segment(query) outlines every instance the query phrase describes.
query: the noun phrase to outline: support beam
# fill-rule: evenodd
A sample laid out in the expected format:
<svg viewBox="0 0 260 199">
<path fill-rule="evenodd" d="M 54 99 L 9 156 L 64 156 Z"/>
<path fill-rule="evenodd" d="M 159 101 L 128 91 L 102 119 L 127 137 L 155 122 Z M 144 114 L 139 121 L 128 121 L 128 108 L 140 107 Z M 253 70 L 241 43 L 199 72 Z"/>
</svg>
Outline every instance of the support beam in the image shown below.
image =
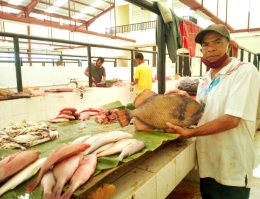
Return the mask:
<svg viewBox="0 0 260 199">
<path fill-rule="evenodd" d="M 107 9 L 103 11 L 94 17 L 87 21 L 87 25 L 90 26 L 96 19 L 110 11 L 115 8 L 115 5 L 114 4 Z M 86 25 L 85 23 L 84 25 Z"/>
<path fill-rule="evenodd" d="M 50 21 L 45 21 L 37 19 L 29 18 L 18 18 L 14 15 L 8 15 L 1 13 L 0 14 L 0 18 L 9 20 L 22 22 L 26 23 L 39 25 L 51 27 L 59 29 L 68 30 L 74 32 L 79 32 L 87 34 L 94 35 L 107 38 L 116 39 L 131 42 L 135 43 L 137 41 L 132 39 L 117 36 L 101 33 L 91 31 L 80 29 L 74 26 L 68 25 L 63 24 L 62 27 L 59 23 Z"/>
<path fill-rule="evenodd" d="M 21 17 L 25 12 L 25 17 L 28 18 L 30 14 L 34 9 L 35 7 L 38 3 L 39 2 L 41 1 L 39 0 L 34 0 L 32 1 L 26 6 L 25 11 L 26 12 L 22 11 L 19 13 L 18 13 L 17 17 Z"/>
</svg>

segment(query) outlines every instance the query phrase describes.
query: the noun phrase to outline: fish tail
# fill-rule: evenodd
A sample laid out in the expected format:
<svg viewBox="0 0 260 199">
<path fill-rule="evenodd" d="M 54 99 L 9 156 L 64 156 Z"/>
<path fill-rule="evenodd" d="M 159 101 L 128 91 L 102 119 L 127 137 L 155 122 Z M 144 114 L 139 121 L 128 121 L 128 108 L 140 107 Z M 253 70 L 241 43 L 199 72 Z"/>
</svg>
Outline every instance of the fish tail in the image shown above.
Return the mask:
<svg viewBox="0 0 260 199">
<path fill-rule="evenodd" d="M 74 191 L 74 189 L 70 186 L 64 193 L 60 198 L 61 199 L 70 199 L 70 198 L 72 195 Z"/>
<path fill-rule="evenodd" d="M 121 153 L 120 154 L 116 159 L 120 161 L 122 161 L 124 157 L 124 155 L 125 154 Z"/>
<path fill-rule="evenodd" d="M 60 198 L 62 190 L 63 189 L 59 186 L 58 186 L 54 188 L 50 198 L 50 199 L 54 198 L 52 199 L 56 198 Z"/>
<path fill-rule="evenodd" d="M 116 115 L 121 127 L 127 126 L 130 122 L 131 120 L 130 112 L 132 111 L 128 110 L 118 110 L 116 113 Z"/>
<path fill-rule="evenodd" d="M 29 184 L 25 186 L 26 190 L 26 193 L 31 193 L 37 186 L 39 182 L 38 177 L 36 180 Z"/>
<path fill-rule="evenodd" d="M 51 195 L 53 194 L 49 193 L 44 193 L 42 199 L 51 199 L 52 198 Z"/>
</svg>

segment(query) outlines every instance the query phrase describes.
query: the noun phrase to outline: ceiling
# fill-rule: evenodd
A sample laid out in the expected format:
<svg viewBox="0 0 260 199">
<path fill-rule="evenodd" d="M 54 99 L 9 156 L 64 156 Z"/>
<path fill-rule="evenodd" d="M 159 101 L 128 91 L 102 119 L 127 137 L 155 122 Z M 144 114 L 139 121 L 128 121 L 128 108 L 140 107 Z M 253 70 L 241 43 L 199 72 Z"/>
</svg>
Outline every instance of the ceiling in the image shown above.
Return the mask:
<svg viewBox="0 0 260 199">
<path fill-rule="evenodd" d="M 120 39 L 128 41 L 133 42 L 134 40 L 121 37 L 93 31 L 89 31 L 89 27 L 96 19 L 115 8 L 115 0 L 49 0 L 0 0 L 0 19 L 9 20 L 19 22 L 26 23 L 67 30 L 75 32 L 79 32 L 103 37 Z"/>
<path fill-rule="evenodd" d="M 115 6 L 123 2 L 125 3 L 148 2 L 152 4 L 158 0 L 125 0 L 127 1 L 119 0 L 0 0 L 0 19 L 32 24 L 41 25 L 48 27 L 69 30 L 75 32 L 79 32 L 110 38 L 115 38 L 133 42 L 133 40 L 126 38 L 108 34 L 88 30 L 90 26 L 99 17 L 114 9 Z M 238 33 L 245 32 L 260 31 L 260 22 L 259 24 L 260 12 L 255 7 L 257 0 L 245 0 L 240 2 L 247 2 L 247 5 L 252 6 L 245 10 L 244 4 L 239 5 L 236 0 L 160 0 L 162 2 L 171 2 L 173 9 L 182 7 L 186 7 L 195 12 L 200 11 L 214 23 L 222 23 L 227 25 L 231 33 Z M 236 9 L 233 7 L 229 7 L 236 3 Z M 209 5 L 214 6 L 211 10 Z M 230 18 L 231 14 L 231 12 L 234 19 Z M 257 20 L 256 26 L 253 24 Z M 241 25 L 243 21 L 244 25 Z"/>
</svg>

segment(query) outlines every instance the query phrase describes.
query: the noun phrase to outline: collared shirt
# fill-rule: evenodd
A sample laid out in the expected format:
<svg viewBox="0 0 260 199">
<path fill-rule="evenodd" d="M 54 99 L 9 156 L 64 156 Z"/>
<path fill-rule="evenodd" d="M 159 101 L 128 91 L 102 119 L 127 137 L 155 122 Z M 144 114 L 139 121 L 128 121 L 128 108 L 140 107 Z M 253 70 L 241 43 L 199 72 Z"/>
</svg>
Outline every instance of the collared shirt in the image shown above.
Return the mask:
<svg viewBox="0 0 260 199">
<path fill-rule="evenodd" d="M 213 178 L 218 182 L 224 185 L 234 186 L 249 187 L 251 186 L 252 173 L 254 166 L 254 148 L 253 144 L 255 131 L 256 113 L 260 88 L 260 80 L 259 73 L 254 65 L 250 63 L 246 63 L 240 64 L 239 60 L 232 57 L 232 61 L 218 72 L 212 80 L 211 77 L 211 71 L 210 69 L 200 83 L 197 94 L 197 101 L 205 105 L 205 110 L 203 115 L 198 124 L 199 126 L 218 118 L 226 114 L 241 118 L 238 127 L 220 133 L 197 137 L 196 144 L 196 148 L 199 170 L 199 174 L 201 178 L 209 177 Z"/>
</svg>

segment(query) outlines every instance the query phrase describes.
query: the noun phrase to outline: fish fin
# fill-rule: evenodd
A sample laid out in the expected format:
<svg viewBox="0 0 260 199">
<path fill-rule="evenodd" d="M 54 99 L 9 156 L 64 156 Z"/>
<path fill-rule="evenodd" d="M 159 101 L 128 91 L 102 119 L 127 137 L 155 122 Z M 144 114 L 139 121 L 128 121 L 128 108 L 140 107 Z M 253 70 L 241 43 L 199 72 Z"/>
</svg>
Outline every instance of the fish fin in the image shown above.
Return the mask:
<svg viewBox="0 0 260 199">
<path fill-rule="evenodd" d="M 134 123 L 136 130 L 147 131 L 148 132 L 149 131 L 153 131 L 154 129 L 150 126 L 144 123 L 136 118 L 134 121 Z"/>
<path fill-rule="evenodd" d="M 116 113 L 116 115 L 121 127 L 127 126 L 130 122 L 131 119 L 130 114 L 130 110 L 118 110 Z"/>
<path fill-rule="evenodd" d="M 145 100 L 155 95 L 159 95 L 153 91 L 148 89 L 144 89 L 139 95 L 138 94 L 134 101 L 134 103 L 133 103 L 135 107 L 137 107 L 141 105 Z"/>
<path fill-rule="evenodd" d="M 25 186 L 26 190 L 26 193 L 31 193 L 37 186 L 39 182 L 38 177 L 36 180 L 29 184 Z"/>
</svg>

